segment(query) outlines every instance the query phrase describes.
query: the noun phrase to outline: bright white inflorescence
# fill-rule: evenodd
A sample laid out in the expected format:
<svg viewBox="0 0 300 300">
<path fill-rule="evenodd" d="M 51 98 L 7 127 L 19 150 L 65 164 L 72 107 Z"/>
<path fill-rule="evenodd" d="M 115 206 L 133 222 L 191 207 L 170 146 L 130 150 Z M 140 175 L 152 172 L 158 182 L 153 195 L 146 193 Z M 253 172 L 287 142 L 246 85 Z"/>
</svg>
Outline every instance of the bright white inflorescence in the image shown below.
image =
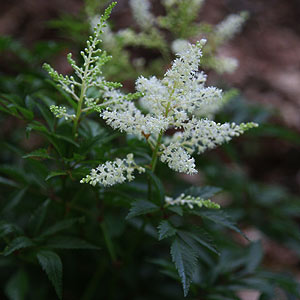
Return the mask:
<svg viewBox="0 0 300 300">
<path fill-rule="evenodd" d="M 158 135 L 161 130 L 166 130 L 168 126 L 168 119 L 164 118 L 160 116 L 143 115 L 139 109 L 131 102 L 123 102 L 122 104 L 116 105 L 114 110 L 107 109 L 101 113 L 102 118 L 105 120 L 108 125 L 115 129 L 119 129 L 121 132 L 125 132 L 129 134 L 133 134 L 141 138 L 146 135 L 151 134 Z"/>
<path fill-rule="evenodd" d="M 169 205 L 186 205 L 191 209 L 193 209 L 195 205 L 201 208 L 202 207 L 217 209 L 221 208 L 220 207 L 220 205 L 211 201 L 212 200 L 207 199 L 203 199 L 199 197 L 194 197 L 189 195 L 181 194 L 180 196 L 174 199 L 170 197 L 165 197 L 166 204 Z"/>
<path fill-rule="evenodd" d="M 117 99 L 119 92 L 111 93 L 110 99 L 115 103 L 100 113 L 108 125 L 123 132 L 135 135 L 140 138 L 145 137 L 153 147 L 159 136 L 163 136 L 167 129 L 171 128 L 179 130 L 171 137 L 166 137 L 159 142 L 159 150 L 160 160 L 176 171 L 191 174 L 196 173 L 194 158 L 190 156 L 195 152 L 201 153 L 231 140 L 234 136 L 238 136 L 248 129 L 258 125 L 251 123 L 237 125 L 233 123 L 220 124 L 207 119 L 200 119 L 195 116 L 212 114 L 222 106 L 222 91 L 214 87 L 205 87 L 206 75 L 198 71 L 199 61 L 202 55 L 201 48 L 206 43 L 203 39 L 195 45 L 187 44 L 185 51 L 180 52 L 162 80 L 153 76 L 148 79 L 141 76 L 136 82 L 136 90 L 143 94 L 140 101 L 141 107 L 149 113 L 144 114 L 132 101 L 124 101 L 121 96 Z"/>
<path fill-rule="evenodd" d="M 154 24 L 155 20 L 154 16 L 151 14 L 150 9 L 150 4 L 148 0 L 130 0 L 130 5 L 135 19 L 137 23 L 141 28 L 146 29 L 150 28 L 153 24 Z"/>
<path fill-rule="evenodd" d="M 185 149 L 181 147 L 180 143 L 176 142 L 174 143 L 170 143 L 166 148 L 163 144 L 162 148 L 163 150 L 161 157 L 160 158 L 162 162 L 167 163 L 170 168 L 178 172 L 181 172 L 189 174 L 194 174 L 198 172 L 195 168 L 195 161 Z"/>
<path fill-rule="evenodd" d="M 146 138 L 152 148 L 156 148 L 161 161 L 165 163 L 173 170 L 189 174 L 197 173 L 194 159 L 191 155 L 195 152 L 200 153 L 229 141 L 234 137 L 257 125 L 253 123 L 242 124 L 228 123 L 221 124 L 207 119 L 199 119 L 195 115 L 212 114 L 222 105 L 222 91 L 214 87 L 205 87 L 206 75 L 198 71 L 199 60 L 202 54 L 201 49 L 206 42 L 202 40 L 195 45 L 187 44 L 185 51 L 180 52 L 162 80 L 152 77 L 148 79 L 141 76 L 136 82 L 136 90 L 142 94 L 140 104 L 147 113 L 142 112 L 134 103 L 119 91 L 107 88 L 103 95 L 105 99 L 106 109 L 101 111 L 100 116 L 113 128 L 141 138 Z M 118 159 L 113 162 L 108 162 L 91 171 L 90 175 L 80 181 L 93 184 L 99 183 L 105 185 L 111 185 L 134 179 L 132 174 L 135 169 L 142 173 L 145 169 L 136 165 L 133 160 L 133 155 L 129 154 L 125 160 Z M 169 197 L 168 204 L 187 204 L 191 208 L 194 204 L 208 206 L 210 201 L 188 196 L 182 196 L 174 200 Z M 173 136 L 163 136 L 167 129 L 178 129 Z"/>
<path fill-rule="evenodd" d="M 129 153 L 125 159 L 118 158 L 114 161 L 108 161 L 105 163 L 100 165 L 96 168 L 91 170 L 91 173 L 81 180 L 80 183 L 89 183 L 94 186 L 98 183 L 102 184 L 104 186 L 110 186 L 118 183 L 122 183 L 127 180 L 131 182 L 134 178 L 133 173 L 136 169 L 140 173 L 145 172 L 145 169 L 143 167 L 139 166 L 135 163 L 133 158 L 133 154 Z"/>
</svg>

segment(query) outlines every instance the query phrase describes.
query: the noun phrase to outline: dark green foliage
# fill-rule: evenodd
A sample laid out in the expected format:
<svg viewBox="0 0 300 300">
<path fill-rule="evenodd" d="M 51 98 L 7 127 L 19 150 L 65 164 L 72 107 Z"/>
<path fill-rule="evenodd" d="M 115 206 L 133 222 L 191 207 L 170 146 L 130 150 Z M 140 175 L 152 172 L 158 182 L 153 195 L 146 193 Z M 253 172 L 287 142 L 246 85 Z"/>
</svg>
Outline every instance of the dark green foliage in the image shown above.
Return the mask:
<svg viewBox="0 0 300 300">
<path fill-rule="evenodd" d="M 197 264 L 197 254 L 191 246 L 183 241 L 182 239 L 176 238 L 173 242 L 171 246 L 171 253 L 172 259 L 177 269 L 182 282 L 184 292 L 184 296 L 187 296 L 192 278 L 194 272 L 195 272 Z"/>
<path fill-rule="evenodd" d="M 60 299 L 62 299 L 62 263 L 60 258 L 55 252 L 42 250 L 37 253 L 37 258 L 40 264 L 52 283 L 59 298 Z"/>
<path fill-rule="evenodd" d="M 205 299 L 209 300 L 238 299 L 237 291 L 251 288 L 261 292 L 260 299 L 275 299 L 275 292 L 278 288 L 290 299 L 299 299 L 299 287 L 289 270 L 285 272 L 271 272 L 264 263 L 264 250 L 260 242 L 249 243 L 243 239 L 247 246 L 241 246 L 234 234 L 243 232 L 237 224 L 258 228 L 265 236 L 282 244 L 300 254 L 300 239 L 298 219 L 300 210 L 299 199 L 283 187 L 258 183 L 243 171 L 243 165 L 254 151 L 259 139 L 277 137 L 299 148 L 299 135 L 291 130 L 267 123 L 243 139 L 242 146 L 238 144 L 227 145 L 218 151 L 227 156 L 231 163 L 228 167 L 216 152 L 203 155 L 199 164 L 207 186 L 189 187 L 187 183 L 161 164 L 155 174 L 148 169 L 146 175 L 137 176 L 136 182 L 106 188 L 83 185 L 78 182 L 95 166 L 130 151 L 142 162 L 149 165 L 151 158 L 144 142 L 114 133 L 101 122 L 97 113 L 86 114 L 79 122 L 77 136 L 72 135 L 72 122 L 55 118 L 49 109 L 50 105 L 67 103 L 70 108 L 77 109 L 77 103 L 60 88 L 53 84 L 40 67 L 43 60 L 48 61 L 63 46 L 52 42 L 38 43 L 31 52 L 13 39 L 3 37 L 0 41 L 0 51 L 11 51 L 24 63 L 24 67 L 14 66 L 13 75 L 1 73 L 0 92 L 0 125 L 7 130 L 1 132 L 0 151 L 0 243 L 1 249 L 0 268 L 1 298 L 16 299 L 122 299 L 184 299 Z M 183 193 L 205 199 L 222 196 L 221 190 L 231 199 L 223 210 L 214 210 L 199 208 L 189 209 L 183 206 L 165 206 L 165 196 Z M 271 112 L 257 107 L 249 107 L 242 101 L 235 105 L 230 103 L 224 115 L 217 116 L 221 120 L 230 118 L 238 123 L 250 120 L 265 121 Z M 66 28 L 73 29 L 74 25 L 68 18 L 62 23 Z M 75 29 L 73 34 L 81 38 L 81 28 Z M 180 289 L 180 280 L 184 291 L 184 297 Z M 238 161 L 241 168 L 235 167 Z"/>
</svg>

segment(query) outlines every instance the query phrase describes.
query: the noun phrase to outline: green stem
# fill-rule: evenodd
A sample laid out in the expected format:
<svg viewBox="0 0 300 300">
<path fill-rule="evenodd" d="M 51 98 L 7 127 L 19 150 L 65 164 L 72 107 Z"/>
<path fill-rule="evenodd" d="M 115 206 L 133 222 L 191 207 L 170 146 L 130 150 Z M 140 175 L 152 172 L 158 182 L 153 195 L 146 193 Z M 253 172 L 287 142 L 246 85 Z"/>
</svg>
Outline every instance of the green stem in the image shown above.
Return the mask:
<svg viewBox="0 0 300 300">
<path fill-rule="evenodd" d="M 151 162 L 151 170 L 154 174 L 156 166 L 157 162 L 159 146 L 160 146 L 164 131 L 162 129 L 158 137 L 155 148 L 154 149 Z M 167 107 L 166 105 L 165 117 L 167 118 L 168 116 L 171 103 L 172 102 L 168 102 Z M 173 93 L 172 91 L 172 93 L 171 96 Z"/>
<path fill-rule="evenodd" d="M 104 267 L 103 261 L 99 261 L 97 269 L 92 278 L 88 284 L 86 289 L 81 299 L 82 300 L 89 300 L 94 299 L 96 292 L 99 287 L 99 282 L 100 282 L 105 270 L 105 265 Z"/>
<path fill-rule="evenodd" d="M 82 83 L 82 84 L 80 96 L 79 101 L 77 106 L 77 110 L 76 115 L 73 126 L 73 136 L 76 137 L 76 135 L 78 124 L 82 110 L 82 106 L 84 98 L 85 90 L 85 82 Z"/>
<path fill-rule="evenodd" d="M 158 137 L 155 148 L 154 149 L 151 162 L 151 170 L 154 174 L 156 166 L 157 162 L 158 155 L 157 155 L 162 138 L 163 134 L 163 133 L 162 130 Z"/>
<path fill-rule="evenodd" d="M 101 228 L 104 236 L 104 241 L 105 239 L 106 246 L 110 255 L 112 262 L 115 263 L 117 259 L 116 260 L 116 256 L 113 244 L 110 236 L 108 232 L 106 227 L 105 220 L 103 220 L 100 225 Z"/>
</svg>

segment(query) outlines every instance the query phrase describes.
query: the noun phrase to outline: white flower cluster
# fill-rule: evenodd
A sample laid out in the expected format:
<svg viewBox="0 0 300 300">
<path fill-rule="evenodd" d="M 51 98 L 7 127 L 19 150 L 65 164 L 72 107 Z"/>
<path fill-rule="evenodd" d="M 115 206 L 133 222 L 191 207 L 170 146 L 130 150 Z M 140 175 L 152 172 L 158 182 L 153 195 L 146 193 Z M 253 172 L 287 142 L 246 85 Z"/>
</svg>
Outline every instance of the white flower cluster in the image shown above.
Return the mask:
<svg viewBox="0 0 300 300">
<path fill-rule="evenodd" d="M 66 107 L 57 106 L 55 105 L 51 105 L 50 107 L 50 111 L 56 116 L 54 117 L 60 118 L 64 117 L 66 119 L 64 120 L 74 119 L 75 117 L 75 115 L 73 114 L 68 114 L 67 111 Z"/>
<path fill-rule="evenodd" d="M 155 20 L 154 16 L 151 14 L 150 9 L 150 4 L 148 0 L 130 0 L 130 4 L 133 14 L 134 17 L 138 25 L 143 29 L 147 29 L 151 27 L 154 24 Z"/>
<path fill-rule="evenodd" d="M 192 154 L 195 150 L 199 154 L 200 154 L 209 149 L 212 149 L 222 144 L 230 141 L 233 137 L 238 136 L 244 132 L 244 131 L 257 126 L 258 125 L 254 123 L 250 123 L 237 125 L 234 123 L 226 123 L 222 124 L 206 119 L 201 119 L 193 118 L 188 122 L 183 125 L 184 131 L 176 136 L 176 140 L 181 142 L 182 146 L 187 148 Z"/>
<path fill-rule="evenodd" d="M 220 205 L 216 203 L 215 203 L 208 199 L 204 199 L 199 197 L 194 197 L 189 195 L 181 194 L 180 196 L 174 199 L 170 197 L 165 197 L 166 205 L 186 205 L 191 209 L 193 209 L 195 205 L 201 208 L 202 207 L 215 209 L 219 209 L 220 207 Z"/>
<path fill-rule="evenodd" d="M 108 125 L 123 132 L 135 135 L 140 138 L 145 137 L 153 149 L 159 149 L 160 160 L 176 171 L 191 174 L 196 173 L 194 160 L 191 156 L 193 152 L 203 153 L 206 149 L 211 149 L 228 141 L 257 125 L 253 123 L 242 124 L 238 125 L 231 123 L 219 124 L 207 119 L 199 119 L 194 115 L 202 111 L 211 113 L 222 104 L 222 95 L 221 90 L 211 87 L 205 87 L 206 76 L 198 70 L 199 61 L 202 55 L 201 49 L 205 42 L 203 40 L 194 45 L 188 44 L 185 51 L 180 53 L 162 80 L 152 77 L 148 79 L 141 77 L 136 82 L 137 91 L 142 93 L 141 106 L 149 112 L 145 115 L 132 101 L 115 100 L 113 104 L 100 114 Z M 178 130 L 174 136 L 163 139 L 163 135 L 169 127 Z"/>
<path fill-rule="evenodd" d="M 218 39 L 222 42 L 226 41 L 230 39 L 235 35 L 241 31 L 243 25 L 247 18 L 247 13 L 243 12 L 239 14 L 231 14 L 220 23 L 216 26 L 215 31 L 216 34 Z"/>
<path fill-rule="evenodd" d="M 105 121 L 106 119 L 106 123 L 115 129 L 118 129 L 122 132 L 126 132 L 129 134 L 133 134 L 141 138 L 151 134 L 158 135 L 162 129 L 166 130 L 168 126 L 168 120 L 160 116 L 143 115 L 139 109 L 131 102 L 124 102 L 121 104 L 115 105 L 115 109 L 106 109 L 100 114 Z"/>
<path fill-rule="evenodd" d="M 143 167 L 139 166 L 135 163 L 133 158 L 133 154 L 129 153 L 125 159 L 118 158 L 114 161 L 108 161 L 105 163 L 100 165 L 96 168 L 91 170 L 91 173 L 81 180 L 80 183 L 89 183 L 94 186 L 98 183 L 102 184 L 104 186 L 110 186 L 118 183 L 122 183 L 127 180 L 131 182 L 134 178 L 133 173 L 136 169 L 140 173 L 145 172 L 145 169 Z"/>
<path fill-rule="evenodd" d="M 191 175 L 198 172 L 195 168 L 195 161 L 186 150 L 181 147 L 180 143 L 176 142 L 174 143 L 170 143 L 167 147 L 163 145 L 163 151 L 160 158 L 162 162 L 167 163 L 170 168 L 178 172 L 182 172 Z"/>
</svg>

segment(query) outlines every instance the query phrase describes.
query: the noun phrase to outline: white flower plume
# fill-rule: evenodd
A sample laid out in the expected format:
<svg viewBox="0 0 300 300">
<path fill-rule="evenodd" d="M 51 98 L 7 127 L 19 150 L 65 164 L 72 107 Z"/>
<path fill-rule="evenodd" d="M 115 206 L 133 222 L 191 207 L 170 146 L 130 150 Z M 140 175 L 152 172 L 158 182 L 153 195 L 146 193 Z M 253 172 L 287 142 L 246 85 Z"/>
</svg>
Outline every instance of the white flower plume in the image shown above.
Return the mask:
<svg viewBox="0 0 300 300">
<path fill-rule="evenodd" d="M 142 112 L 132 101 L 124 101 L 120 96 L 117 102 L 111 92 L 111 98 L 114 103 L 101 113 L 102 118 L 113 128 L 131 134 L 135 135 L 139 138 L 146 138 L 154 148 L 156 141 L 160 136 L 158 145 L 160 160 L 176 171 L 191 174 L 196 173 L 194 158 L 190 156 L 195 152 L 200 153 L 229 141 L 234 137 L 257 125 L 252 123 L 237 125 L 233 123 L 219 124 L 207 119 L 200 119 L 196 116 L 212 114 L 222 106 L 222 91 L 214 87 L 205 87 L 206 75 L 198 70 L 200 59 L 202 54 L 201 50 L 206 40 L 202 40 L 195 45 L 188 44 L 182 52 L 178 53 L 176 58 L 162 80 L 153 76 L 148 79 L 141 76 L 136 82 L 136 90 L 142 94 L 140 105 L 147 113 Z M 173 137 L 163 138 L 164 133 L 171 128 L 179 130 Z"/>
<path fill-rule="evenodd" d="M 145 78 L 141 76 L 136 82 L 136 90 L 142 95 L 139 104 L 134 103 L 130 98 L 116 90 L 108 89 L 104 94 L 106 109 L 101 111 L 100 115 L 112 128 L 128 134 L 132 134 L 141 139 L 145 138 L 151 147 L 153 152 L 162 162 L 167 164 L 174 171 L 189 174 L 197 173 L 194 159 L 191 155 L 195 152 L 201 154 L 206 150 L 214 148 L 229 141 L 249 129 L 258 126 L 254 123 L 241 124 L 229 123 L 221 124 L 198 116 L 212 114 L 222 106 L 222 91 L 214 87 L 205 87 L 206 75 L 198 70 L 199 62 L 202 54 L 201 50 L 206 41 L 202 40 L 195 45 L 188 44 L 185 50 L 179 53 L 162 80 L 155 77 Z M 110 185 L 133 179 L 133 170 L 144 171 L 143 167 L 138 167 L 133 160 L 133 156 L 129 155 L 125 160 L 118 159 L 113 162 L 108 162 L 91 171 L 89 175 L 81 181 L 88 182 L 94 185 L 98 183 L 105 185 Z M 172 137 L 164 133 L 169 129 L 176 130 Z M 196 203 L 199 199 L 189 199 L 189 204 Z M 156 163 L 157 157 L 150 162 Z"/>
<path fill-rule="evenodd" d="M 131 181 L 135 178 L 133 173 L 136 169 L 140 173 L 145 172 L 145 169 L 143 167 L 139 166 L 135 163 L 133 158 L 133 154 L 129 153 L 125 159 L 118 158 L 114 161 L 108 161 L 105 163 L 100 165 L 96 168 L 91 170 L 90 174 L 81 180 L 80 183 L 89 183 L 94 186 L 98 183 L 102 184 L 104 186 L 110 186 L 118 183 L 122 183 L 127 180 Z"/>
</svg>

